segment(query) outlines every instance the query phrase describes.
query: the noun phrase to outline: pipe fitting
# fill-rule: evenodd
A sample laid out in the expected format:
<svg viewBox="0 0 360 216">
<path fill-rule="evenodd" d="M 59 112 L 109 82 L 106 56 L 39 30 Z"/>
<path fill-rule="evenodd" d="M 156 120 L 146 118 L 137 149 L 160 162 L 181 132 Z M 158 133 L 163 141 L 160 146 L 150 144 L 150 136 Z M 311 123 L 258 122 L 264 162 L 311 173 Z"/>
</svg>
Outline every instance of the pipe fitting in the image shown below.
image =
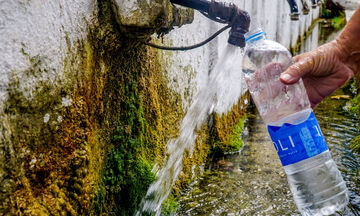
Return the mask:
<svg viewBox="0 0 360 216">
<path fill-rule="evenodd" d="M 245 36 L 243 35 L 249 31 L 250 23 L 250 18 L 249 14 L 245 11 L 241 10 L 238 10 L 235 17 L 233 19 L 232 26 L 230 30 L 228 41 L 228 43 L 241 47 L 245 47 Z"/>
<path fill-rule="evenodd" d="M 317 0 L 312 0 L 312 7 L 314 10 L 317 6 Z"/>
<path fill-rule="evenodd" d="M 290 12 L 291 10 L 290 16 L 291 20 L 299 20 L 299 16 L 300 14 L 298 8 L 298 4 L 297 6 L 296 0 L 287 0 L 290 7 Z"/>
<path fill-rule="evenodd" d="M 304 15 L 308 15 L 310 11 L 310 9 L 306 0 L 301 0 L 303 7 L 302 11 Z"/>
<path fill-rule="evenodd" d="M 244 34 L 249 31 L 250 21 L 250 15 L 245 11 L 240 9 L 234 4 L 228 4 L 220 2 L 211 1 L 211 3 L 209 7 L 209 11 L 208 15 L 211 19 L 232 25 L 229 33 L 228 43 L 237 46 L 241 47 L 245 47 L 245 38 Z"/>
<path fill-rule="evenodd" d="M 206 16 L 212 20 L 217 22 L 229 24 L 231 27 L 228 43 L 238 46 L 243 47 L 245 46 L 245 38 L 244 34 L 249 31 L 250 21 L 250 17 L 247 12 L 240 9 L 234 4 L 230 4 L 221 2 L 201 0 L 171 0 L 172 3 L 177 4 L 195 9 L 200 11 Z"/>
</svg>

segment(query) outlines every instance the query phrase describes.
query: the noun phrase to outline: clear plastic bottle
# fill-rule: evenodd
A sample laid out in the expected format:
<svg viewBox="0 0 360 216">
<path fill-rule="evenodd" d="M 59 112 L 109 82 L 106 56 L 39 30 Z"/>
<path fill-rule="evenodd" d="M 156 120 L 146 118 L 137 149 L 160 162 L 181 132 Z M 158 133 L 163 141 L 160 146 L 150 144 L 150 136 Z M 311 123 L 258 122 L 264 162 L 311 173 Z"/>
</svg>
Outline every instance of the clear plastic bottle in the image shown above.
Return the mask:
<svg viewBox="0 0 360 216">
<path fill-rule="evenodd" d="M 349 200 L 346 186 L 339 171 L 330 154 L 324 138 L 312 109 L 304 86 L 302 80 L 293 85 L 284 85 L 279 79 L 280 74 L 288 68 L 292 63 L 291 55 L 288 50 L 279 43 L 266 39 L 265 33 L 260 29 L 250 32 L 246 36 L 247 47 L 243 61 L 243 72 L 250 92 L 260 114 L 267 126 L 269 133 L 283 165 L 288 178 L 288 182 L 296 204 L 302 215 L 328 215 L 332 214 L 346 206 Z"/>
</svg>

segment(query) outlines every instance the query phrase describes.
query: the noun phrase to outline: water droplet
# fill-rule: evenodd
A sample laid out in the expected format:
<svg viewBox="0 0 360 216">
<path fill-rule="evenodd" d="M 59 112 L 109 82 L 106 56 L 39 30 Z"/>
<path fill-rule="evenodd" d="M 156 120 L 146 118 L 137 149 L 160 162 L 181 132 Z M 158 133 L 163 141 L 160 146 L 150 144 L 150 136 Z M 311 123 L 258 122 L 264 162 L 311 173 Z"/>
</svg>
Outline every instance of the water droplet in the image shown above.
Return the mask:
<svg viewBox="0 0 360 216">
<path fill-rule="evenodd" d="M 65 107 L 67 107 L 71 105 L 72 104 L 72 100 L 69 96 L 68 94 L 67 96 L 62 98 L 62 105 Z"/>
<path fill-rule="evenodd" d="M 44 118 L 44 123 L 47 123 L 48 122 L 50 118 L 50 114 L 48 113 L 45 114 L 43 120 Z"/>
</svg>

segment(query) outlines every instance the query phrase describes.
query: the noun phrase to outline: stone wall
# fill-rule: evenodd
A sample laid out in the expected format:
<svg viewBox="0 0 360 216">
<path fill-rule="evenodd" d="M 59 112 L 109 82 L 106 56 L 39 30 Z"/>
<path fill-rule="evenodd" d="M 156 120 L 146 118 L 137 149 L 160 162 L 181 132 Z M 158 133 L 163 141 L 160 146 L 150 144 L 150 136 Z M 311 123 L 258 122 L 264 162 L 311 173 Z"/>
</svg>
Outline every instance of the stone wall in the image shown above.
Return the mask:
<svg viewBox="0 0 360 216">
<path fill-rule="evenodd" d="M 206 38 L 221 26 L 191 10 L 175 8 L 167 1 L 84 0 L 72 2 L 66 1 L 15 0 L 0 2 L 0 209 L 0 214 L 52 215 L 105 214 L 130 215 L 138 205 L 148 186 L 154 179 L 151 169 L 155 163 L 162 163 L 167 140 L 177 136 L 179 123 L 199 89 L 206 87 L 208 75 L 218 61 L 220 54 L 226 46 L 227 32 L 223 34 L 209 44 L 196 50 L 185 52 L 160 51 L 144 46 L 141 42 L 156 32 L 167 33 L 162 39 L 154 39 L 155 42 L 170 45 L 190 45 Z M 177 186 L 182 187 L 191 178 L 192 167 L 202 165 L 212 147 L 212 143 L 216 143 L 216 149 L 235 150 L 240 147 L 238 139 L 232 148 L 232 134 L 239 135 L 244 115 L 241 96 L 246 92 L 242 81 L 238 76 L 229 78 L 240 82 L 229 82 L 230 93 L 219 101 L 216 110 L 214 128 L 204 124 L 197 141 L 194 156 L 186 159 L 182 180 Z M 258 19 L 270 38 L 278 40 L 286 46 L 294 46 L 299 38 L 318 15 L 318 10 L 296 22 L 291 22 L 288 16 L 289 10 L 286 0 L 268 0 L 246 1 L 235 1 L 239 7 L 248 10 L 254 19 Z M 208 137 L 218 137 L 210 142 Z"/>
</svg>

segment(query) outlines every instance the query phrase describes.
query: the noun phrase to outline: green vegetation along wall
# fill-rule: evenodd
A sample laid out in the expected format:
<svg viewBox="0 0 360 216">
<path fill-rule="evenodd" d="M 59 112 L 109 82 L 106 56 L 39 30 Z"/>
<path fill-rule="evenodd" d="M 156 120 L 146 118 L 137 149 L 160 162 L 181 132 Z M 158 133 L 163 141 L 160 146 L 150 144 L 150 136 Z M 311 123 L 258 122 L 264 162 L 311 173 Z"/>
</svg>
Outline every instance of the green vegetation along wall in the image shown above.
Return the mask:
<svg viewBox="0 0 360 216">
<path fill-rule="evenodd" d="M 144 46 L 138 38 L 129 37 L 128 28 L 122 28 L 114 15 L 110 1 L 97 1 L 93 20 L 88 25 L 85 39 L 80 39 L 73 43 L 67 35 L 67 49 L 64 65 L 63 77 L 52 80 L 48 79 L 39 79 L 48 71 L 43 59 L 22 49 L 21 54 L 32 64 L 22 77 L 12 75 L 7 89 L 8 97 L 2 118 L 9 129 L 8 136 L 7 163 L 3 165 L 6 172 L 2 193 L 0 197 L 0 213 L 12 215 L 132 215 L 155 177 L 151 170 L 155 163 L 161 165 L 165 156 L 165 146 L 168 140 L 177 136 L 180 122 L 185 113 L 182 106 L 181 97 L 167 86 L 168 81 L 158 51 Z M 212 149 L 227 151 L 238 150 L 241 146 L 240 134 L 244 115 L 240 100 L 230 113 L 219 118 L 217 115 L 213 128 L 206 123 L 199 132 L 193 156 L 186 155 L 183 171 L 173 191 L 173 199 L 192 180 L 192 167 L 197 167 L 203 164 Z M 31 85 L 34 90 L 30 98 L 21 87 L 24 77 L 28 80 L 42 80 Z M 168 212 L 174 206 L 173 201 L 168 201 Z M 154 26 L 152 33 L 162 27 Z"/>
<path fill-rule="evenodd" d="M 359 116 L 360 114 L 360 96 L 359 92 L 360 88 L 360 74 L 356 74 L 355 77 L 353 84 L 354 85 L 355 85 L 357 89 L 357 93 L 355 97 L 352 99 L 351 104 L 351 111 L 357 115 Z M 360 136 L 357 136 L 352 142 L 352 148 L 359 153 L 360 153 Z M 359 124 L 360 126 L 360 121 Z"/>
</svg>

